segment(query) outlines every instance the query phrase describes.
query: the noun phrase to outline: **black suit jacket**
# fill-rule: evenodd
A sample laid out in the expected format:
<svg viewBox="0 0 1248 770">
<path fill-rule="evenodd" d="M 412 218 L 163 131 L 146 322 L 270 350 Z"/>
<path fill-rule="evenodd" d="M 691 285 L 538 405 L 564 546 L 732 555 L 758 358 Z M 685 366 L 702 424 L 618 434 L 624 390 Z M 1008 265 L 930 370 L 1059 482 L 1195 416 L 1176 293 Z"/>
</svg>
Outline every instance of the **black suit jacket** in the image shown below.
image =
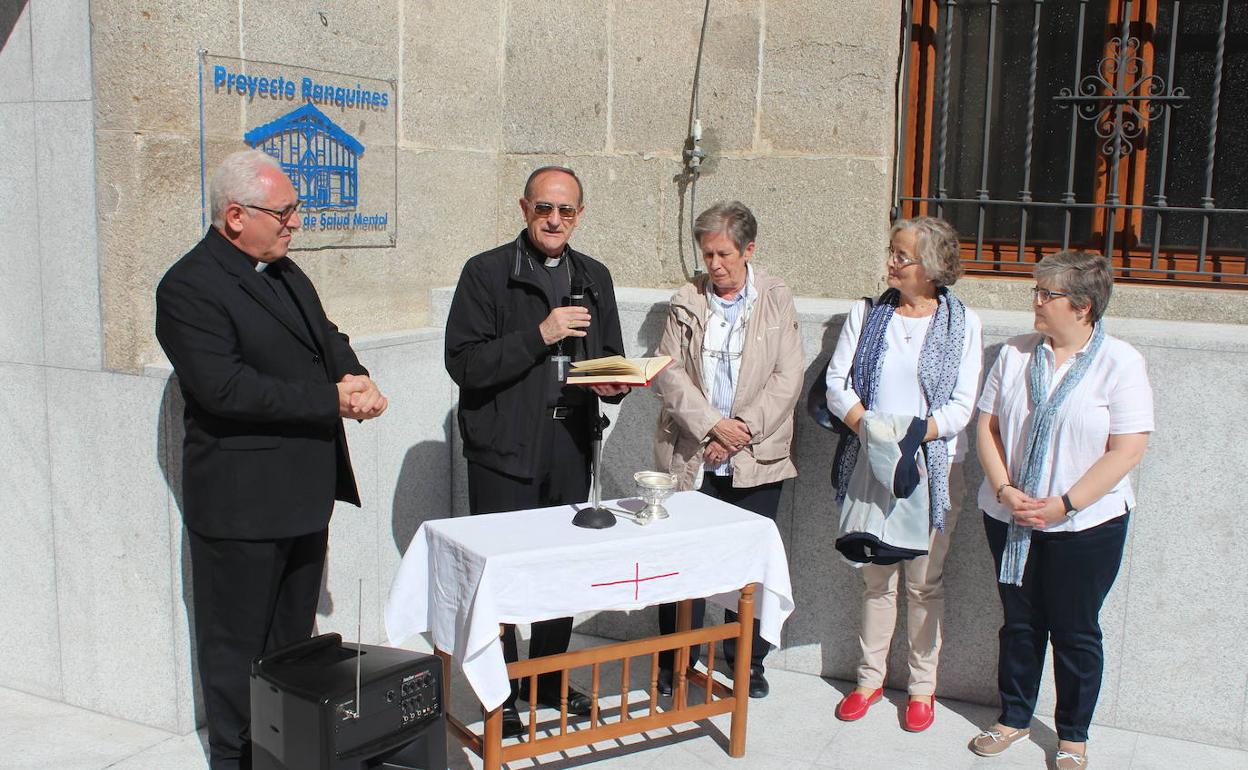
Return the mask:
<svg viewBox="0 0 1248 770">
<path fill-rule="evenodd" d="M 304 319 L 294 318 L 268 284 L 273 280 L 256 272 L 248 258 L 212 227 L 202 241 L 170 268 L 156 289 L 156 335 L 175 370 L 184 397 L 183 516 L 188 528 L 204 536 L 251 540 L 293 537 L 326 528 L 335 498 L 360 505 L 338 406 L 336 383 L 347 373 L 366 375 L 345 337 L 328 319 L 311 281 L 290 259 L 283 259 L 268 269 L 280 269 Z"/>
</svg>

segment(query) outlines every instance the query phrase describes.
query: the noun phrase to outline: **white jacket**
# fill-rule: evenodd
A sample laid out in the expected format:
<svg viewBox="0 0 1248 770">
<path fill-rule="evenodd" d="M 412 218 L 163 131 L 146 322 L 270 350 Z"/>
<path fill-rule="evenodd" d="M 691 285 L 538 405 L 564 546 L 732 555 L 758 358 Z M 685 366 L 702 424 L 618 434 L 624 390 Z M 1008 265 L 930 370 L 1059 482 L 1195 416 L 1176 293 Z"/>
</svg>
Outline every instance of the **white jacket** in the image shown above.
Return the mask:
<svg viewBox="0 0 1248 770">
<path fill-rule="evenodd" d="M 860 434 L 861 446 L 842 507 L 837 548 L 851 565 L 859 567 L 864 563 L 890 563 L 927 554 L 929 537 L 930 505 L 925 463 L 919 460 L 920 482 L 909 497 L 900 499 L 893 496 L 893 481 L 897 465 L 902 459 L 898 443 L 905 435 L 914 416 L 886 414 L 868 411 L 863 414 Z"/>
</svg>

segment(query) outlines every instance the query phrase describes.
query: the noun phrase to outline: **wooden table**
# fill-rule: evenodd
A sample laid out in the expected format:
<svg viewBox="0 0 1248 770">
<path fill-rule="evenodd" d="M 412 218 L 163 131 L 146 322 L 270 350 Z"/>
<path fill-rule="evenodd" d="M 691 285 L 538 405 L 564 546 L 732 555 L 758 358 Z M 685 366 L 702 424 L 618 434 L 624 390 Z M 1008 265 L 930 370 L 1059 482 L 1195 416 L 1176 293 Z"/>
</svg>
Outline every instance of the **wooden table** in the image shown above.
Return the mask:
<svg viewBox="0 0 1248 770">
<path fill-rule="evenodd" d="M 420 527 L 405 555 L 386 605 L 386 625 L 391 644 L 400 644 L 417 632 L 428 631 L 446 666 L 444 704 L 450 704 L 451 667 L 461 670 L 487 711 L 481 736 L 448 713 L 450 729 L 493 770 L 502 763 L 731 712 L 729 754 L 736 757 L 744 755 L 753 618 L 759 615 L 763 637 L 778 645 L 781 625 L 793 609 L 787 563 L 782 543 L 773 521 L 695 492 L 678 493 L 666 503 L 673 516 L 642 528 L 625 519 L 605 531 L 571 527 L 572 506 L 429 521 Z M 673 600 L 680 602 L 676 633 L 506 664 L 498 634 L 502 623 L 525 623 L 599 610 L 634 610 Z M 534 693 L 538 674 L 560 671 L 564 691 L 556 734 L 537 737 L 536 708 L 530 705 L 527 740 L 502 745 L 500 707 L 510 692 L 509 679 L 527 679 Z M 738 640 L 733 680 L 743 686 L 730 688 L 689 667 L 689 645 L 708 645 L 708 671 L 713 671 L 715 642 L 734 637 Z M 570 669 L 589 668 L 592 711 L 587 722 L 570 731 L 565 693 Z M 738 611 L 738 622 L 690 630 L 690 599 L 701 596 Z M 642 717 L 629 713 L 629 678 L 637 659 L 649 668 L 647 703 Z M 657 692 L 658 654 L 673 649 L 676 675 L 670 707 L 661 710 Z M 616 691 L 602 680 L 603 666 L 619 660 L 621 708 L 612 720 L 605 717 L 599 699 Z M 690 688 L 702 689 L 704 702 L 689 705 Z"/>
</svg>

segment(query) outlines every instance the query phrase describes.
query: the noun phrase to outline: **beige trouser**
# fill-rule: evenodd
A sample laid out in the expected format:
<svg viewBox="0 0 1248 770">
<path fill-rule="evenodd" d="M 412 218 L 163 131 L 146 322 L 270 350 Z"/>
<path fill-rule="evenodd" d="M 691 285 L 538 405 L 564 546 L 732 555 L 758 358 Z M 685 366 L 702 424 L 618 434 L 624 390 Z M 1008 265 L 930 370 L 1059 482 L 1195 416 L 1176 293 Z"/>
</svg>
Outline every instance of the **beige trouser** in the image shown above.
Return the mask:
<svg viewBox="0 0 1248 770">
<path fill-rule="evenodd" d="M 865 583 L 863 610 L 863 622 L 860 638 L 862 660 L 857 673 L 857 682 L 862 688 L 877 689 L 884 685 L 890 645 L 897 618 L 898 573 L 904 569 L 907 600 L 907 631 L 909 646 L 909 695 L 934 695 L 944 610 L 943 566 L 965 489 L 961 462 L 951 465 L 949 480 L 951 508 L 946 517 L 944 533 L 931 528 L 928 555 L 890 565 L 867 564 L 860 569 Z"/>
</svg>

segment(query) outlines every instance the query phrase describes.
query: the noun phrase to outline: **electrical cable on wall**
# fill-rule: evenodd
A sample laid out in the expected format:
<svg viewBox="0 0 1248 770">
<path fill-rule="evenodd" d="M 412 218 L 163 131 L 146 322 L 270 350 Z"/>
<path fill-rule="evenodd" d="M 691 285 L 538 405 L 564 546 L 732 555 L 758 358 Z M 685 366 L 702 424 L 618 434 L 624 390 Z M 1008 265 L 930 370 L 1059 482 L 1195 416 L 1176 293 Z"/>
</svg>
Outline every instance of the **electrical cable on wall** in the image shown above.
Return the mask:
<svg viewBox="0 0 1248 770">
<path fill-rule="evenodd" d="M 698 257 L 700 246 L 692 234 L 692 224 L 696 215 L 696 188 L 703 161 L 707 158 L 707 153 L 701 148 L 702 128 L 700 119 L 699 88 L 702 58 L 709 15 L 710 0 L 706 0 L 698 45 L 692 88 L 688 135 L 683 153 L 684 167 L 677 180 L 682 192 L 688 188 L 690 235 L 694 250 L 692 275 L 699 275 L 702 271 L 701 263 Z M 683 240 L 683 227 L 677 238 Z M 682 204 L 682 215 L 679 219 L 684 220 Z M 681 260 L 683 269 L 684 264 L 682 255 Z"/>
</svg>

